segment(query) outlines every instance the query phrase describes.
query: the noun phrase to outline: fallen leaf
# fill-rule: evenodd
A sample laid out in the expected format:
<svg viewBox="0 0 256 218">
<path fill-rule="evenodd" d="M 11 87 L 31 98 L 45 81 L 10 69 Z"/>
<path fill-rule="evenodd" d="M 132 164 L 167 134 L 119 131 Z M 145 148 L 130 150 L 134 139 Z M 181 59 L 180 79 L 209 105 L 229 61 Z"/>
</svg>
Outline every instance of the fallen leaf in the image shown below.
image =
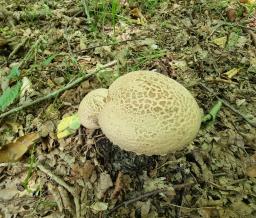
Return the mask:
<svg viewBox="0 0 256 218">
<path fill-rule="evenodd" d="M 74 114 L 74 115 L 63 118 L 58 125 L 57 130 L 57 136 L 59 139 L 62 138 L 66 137 L 76 132 L 76 131 L 80 126 L 80 122 L 77 114 Z"/>
<path fill-rule="evenodd" d="M 171 63 L 172 66 L 178 69 L 179 69 L 184 72 L 188 70 L 188 65 L 186 61 L 184 60 L 173 60 Z"/>
<path fill-rule="evenodd" d="M 101 211 L 104 211 L 108 209 L 108 203 L 102 202 L 96 202 L 89 207 L 92 209 L 93 213 L 95 213 L 95 214 Z"/>
<path fill-rule="evenodd" d="M 160 178 L 148 179 L 144 182 L 144 183 L 143 187 L 146 192 L 149 192 L 160 189 L 164 189 L 166 190 L 165 193 L 169 196 L 173 196 L 175 195 L 175 191 L 171 184 L 168 184 L 165 180 L 167 179 L 164 177 L 158 177 Z"/>
<path fill-rule="evenodd" d="M 230 79 L 237 74 L 240 70 L 240 68 L 234 68 L 224 73 L 224 75 L 228 77 Z"/>
<path fill-rule="evenodd" d="M 21 137 L 16 140 L 17 141 L 8 144 L 4 146 L 3 147 L 0 151 L 0 162 L 11 162 L 18 161 L 27 151 L 34 142 L 40 137 L 38 133 L 36 132 Z"/>
<path fill-rule="evenodd" d="M 250 61 L 250 67 L 248 68 L 248 72 L 252 73 L 256 73 L 256 58 L 251 58 Z"/>
<path fill-rule="evenodd" d="M 21 89 L 20 94 L 20 98 L 23 98 L 29 95 L 33 92 L 32 86 L 32 82 L 26 77 L 23 77 L 22 81 L 22 85 L 20 91 Z"/>
<path fill-rule="evenodd" d="M 101 199 L 104 195 L 107 190 L 114 185 L 113 184 L 111 177 L 110 176 L 110 175 L 105 172 L 104 172 L 100 174 L 100 177 L 96 187 L 96 192 L 95 194 L 98 199 Z"/>
<path fill-rule="evenodd" d="M 226 48 L 225 47 L 227 40 L 227 36 L 223 36 L 225 37 L 216 38 L 212 40 L 212 42 L 222 48 Z"/>
<path fill-rule="evenodd" d="M 226 11 L 228 12 L 226 13 L 229 20 L 230 21 L 232 22 L 235 21 L 237 15 L 236 14 L 236 10 L 232 8 L 230 8 Z"/>
<path fill-rule="evenodd" d="M 226 47 L 229 49 L 234 49 L 236 46 L 237 48 L 237 46 L 240 36 L 239 34 L 235 32 L 231 32 L 229 35 L 228 40 Z"/>
<path fill-rule="evenodd" d="M 146 23 L 146 19 L 145 18 L 142 14 L 139 8 L 135 8 L 131 10 L 130 13 L 133 18 L 137 19 L 138 23 L 139 24 L 144 25 Z"/>
<path fill-rule="evenodd" d="M 256 176 L 256 164 L 253 165 L 248 167 L 247 167 L 246 171 L 246 175 L 252 178 L 255 178 Z"/>
<path fill-rule="evenodd" d="M 71 170 L 72 168 L 71 173 L 74 177 L 74 178 L 78 179 L 76 178 L 82 178 L 86 180 L 87 181 L 88 181 L 92 174 L 95 168 L 94 164 L 91 162 L 93 161 L 87 160 L 82 166 L 78 164 L 77 163 L 72 165 Z"/>
<path fill-rule="evenodd" d="M 148 201 L 144 202 L 142 203 L 144 203 L 141 208 L 141 216 L 142 218 L 146 218 L 149 217 L 150 207 L 151 209 L 151 203 L 149 199 Z"/>
</svg>

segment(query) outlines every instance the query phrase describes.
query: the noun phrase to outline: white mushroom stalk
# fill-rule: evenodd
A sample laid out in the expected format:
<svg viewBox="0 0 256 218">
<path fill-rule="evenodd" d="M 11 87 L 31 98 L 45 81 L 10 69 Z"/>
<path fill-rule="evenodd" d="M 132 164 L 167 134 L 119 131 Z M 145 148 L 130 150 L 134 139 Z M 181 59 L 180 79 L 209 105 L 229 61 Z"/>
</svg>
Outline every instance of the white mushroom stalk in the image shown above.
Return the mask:
<svg viewBox="0 0 256 218">
<path fill-rule="evenodd" d="M 100 127 L 107 138 L 122 149 L 140 154 L 153 155 L 163 155 L 183 149 L 187 145 L 196 137 L 201 123 L 201 113 L 198 105 L 195 99 L 187 89 L 177 82 L 161 74 L 149 71 L 135 71 L 120 77 L 109 87 L 108 92 L 104 91 L 100 101 L 96 100 L 96 103 L 100 102 L 102 106 L 83 106 L 94 101 L 85 100 L 94 96 L 90 93 L 97 91 L 95 90 L 88 94 L 82 101 L 78 112 L 82 125 L 88 128 L 96 128 Z M 97 125 L 88 125 L 91 121 L 88 117 L 93 119 Z M 96 111 L 92 110 L 96 107 Z"/>
</svg>

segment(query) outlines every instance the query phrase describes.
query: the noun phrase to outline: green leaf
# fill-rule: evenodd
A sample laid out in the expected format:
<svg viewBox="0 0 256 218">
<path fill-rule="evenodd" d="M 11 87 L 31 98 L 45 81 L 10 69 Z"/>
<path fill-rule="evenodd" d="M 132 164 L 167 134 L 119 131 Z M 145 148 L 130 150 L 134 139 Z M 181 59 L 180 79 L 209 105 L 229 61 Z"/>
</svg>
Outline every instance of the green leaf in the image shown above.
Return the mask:
<svg viewBox="0 0 256 218">
<path fill-rule="evenodd" d="M 20 73 L 19 68 L 18 66 L 14 66 L 11 70 L 9 75 L 7 77 L 9 80 L 14 79 L 18 77 L 19 77 Z"/>
<path fill-rule="evenodd" d="M 45 60 L 43 61 L 43 65 L 47 66 L 48 65 L 52 62 L 57 55 L 55 54 L 50 56 Z"/>
<path fill-rule="evenodd" d="M 19 96 L 21 86 L 21 82 L 18 82 L 18 83 L 10 88 L 7 88 L 0 97 L 0 110 L 3 111 L 11 104 L 13 103 L 15 99 Z"/>
<path fill-rule="evenodd" d="M 76 132 L 76 131 L 80 126 L 80 121 L 78 116 L 77 113 L 70 116 L 63 118 L 58 125 L 57 130 L 57 136 L 59 139 L 62 138 L 66 137 Z"/>
</svg>

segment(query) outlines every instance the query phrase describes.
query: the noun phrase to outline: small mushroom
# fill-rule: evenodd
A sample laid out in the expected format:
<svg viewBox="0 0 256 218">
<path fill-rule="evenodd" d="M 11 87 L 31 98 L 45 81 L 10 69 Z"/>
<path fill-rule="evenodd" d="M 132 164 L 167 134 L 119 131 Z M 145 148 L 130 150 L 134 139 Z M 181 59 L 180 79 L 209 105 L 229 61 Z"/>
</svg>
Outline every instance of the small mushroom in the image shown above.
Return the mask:
<svg viewBox="0 0 256 218">
<path fill-rule="evenodd" d="M 201 122 L 201 113 L 199 107 L 194 98 L 188 90 L 180 84 L 174 80 L 161 74 L 149 71 L 135 71 L 120 77 L 109 86 L 107 97 L 105 90 L 104 100 L 99 101 L 104 104 L 96 108 L 98 109 L 93 115 L 94 121 L 98 119 L 98 123 L 104 134 L 115 144 L 125 150 L 135 152 L 136 154 L 157 155 L 162 155 L 182 149 L 194 139 L 198 132 Z M 84 126 L 89 128 L 86 121 L 87 117 L 90 117 L 87 112 L 92 112 L 92 106 L 89 110 L 85 111 L 81 105 L 79 108 L 81 114 L 80 117 Z M 91 125 L 95 128 L 98 125 Z M 84 100 L 80 103 L 83 104 Z"/>
<path fill-rule="evenodd" d="M 78 114 L 81 124 L 85 127 L 89 129 L 95 129 L 100 128 L 98 124 L 98 116 L 104 105 L 108 94 L 108 89 L 100 88 L 94 90 L 90 92 L 84 97 L 79 106 L 78 110 Z"/>
</svg>

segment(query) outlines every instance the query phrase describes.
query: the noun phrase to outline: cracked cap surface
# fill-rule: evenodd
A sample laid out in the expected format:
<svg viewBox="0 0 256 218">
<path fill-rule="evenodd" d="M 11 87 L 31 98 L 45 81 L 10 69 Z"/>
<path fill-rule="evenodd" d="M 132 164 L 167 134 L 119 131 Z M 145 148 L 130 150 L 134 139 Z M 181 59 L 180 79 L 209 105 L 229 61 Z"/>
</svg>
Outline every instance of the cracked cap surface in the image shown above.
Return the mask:
<svg viewBox="0 0 256 218">
<path fill-rule="evenodd" d="M 105 105 L 100 112 L 98 117 L 99 125 L 106 136 L 115 144 L 121 148 L 128 151 L 132 151 L 138 154 L 155 155 L 162 155 L 182 149 L 194 139 L 200 127 L 201 121 L 201 113 L 198 105 L 194 98 L 188 90 L 176 81 L 159 73 L 148 71 L 137 71 L 129 73 L 118 78 L 109 88 L 108 94 Z"/>
</svg>

